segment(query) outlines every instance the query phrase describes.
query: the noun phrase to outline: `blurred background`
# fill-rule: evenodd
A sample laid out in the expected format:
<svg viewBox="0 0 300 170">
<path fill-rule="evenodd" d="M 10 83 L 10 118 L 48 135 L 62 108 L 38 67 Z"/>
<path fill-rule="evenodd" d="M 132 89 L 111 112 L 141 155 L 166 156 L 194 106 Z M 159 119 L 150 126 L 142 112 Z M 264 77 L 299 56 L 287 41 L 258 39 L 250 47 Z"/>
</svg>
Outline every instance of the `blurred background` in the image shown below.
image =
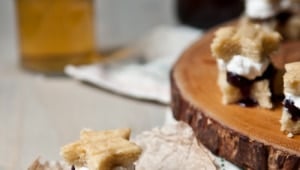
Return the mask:
<svg viewBox="0 0 300 170">
<path fill-rule="evenodd" d="M 149 32 L 154 28 L 160 25 L 174 25 L 181 23 L 193 26 L 199 28 L 206 29 L 212 26 L 238 16 L 243 10 L 243 0 L 237 0 L 224 1 L 216 0 L 212 1 L 206 0 L 201 0 L 199 1 L 193 0 L 124 0 L 120 2 L 117 0 L 96 0 L 94 3 L 94 21 L 96 42 L 99 50 L 108 51 L 123 46 L 136 40 L 143 36 L 144 34 Z M 16 20 L 15 1 L 4 0 L 0 2 L 0 18 L 1 22 L 0 27 L 2 54 L 9 54 L 1 56 L 11 56 L 5 58 L 11 62 L 16 62 L 18 53 Z M 6 57 L 1 57 L 2 59 Z"/>
<path fill-rule="evenodd" d="M 172 0 L 124 0 L 120 2 L 117 0 L 97 0 L 94 2 L 95 12 L 95 26 L 96 28 L 95 33 L 99 48 L 104 51 L 114 49 L 139 38 L 144 34 L 156 26 L 164 24 L 173 24 L 177 23 L 174 10 L 175 2 Z M 11 61 L 9 62 L 14 63 L 18 60 L 17 56 L 18 52 L 17 43 L 17 30 L 16 25 L 17 25 L 15 9 L 15 1 L 5 0 L 0 2 L 0 30 L 2 55 L 1 59 Z"/>
<path fill-rule="evenodd" d="M 31 22 L 40 15 L 26 15 L 33 10 L 24 10 L 27 4 L 35 5 L 42 1 L 53 4 L 59 0 L 0 0 L 0 7 L 0 146 L 0 170 L 13 169 L 26 169 L 31 162 L 39 156 L 47 160 L 60 160 L 59 148 L 63 145 L 77 139 L 82 128 L 103 129 L 129 127 L 133 129 L 133 136 L 144 131 L 163 124 L 168 120 L 170 99 L 169 90 L 169 73 L 170 69 L 183 50 L 200 37 L 209 28 L 219 23 L 238 17 L 243 11 L 243 0 L 232 0 L 228 1 L 214 0 L 94 0 L 92 6 L 86 6 L 92 8 L 91 33 L 92 50 L 96 51 L 96 57 L 106 58 L 105 62 L 91 59 L 89 65 L 82 67 L 73 66 L 63 72 L 58 76 L 46 75 L 41 67 L 37 68 L 32 72 L 30 65 L 25 65 L 35 59 L 27 60 L 25 53 L 28 49 L 34 48 L 42 51 L 45 39 L 41 38 L 33 43 L 26 42 L 25 33 L 19 30 L 22 23 L 24 29 L 37 28 Z M 77 45 L 74 49 L 75 51 L 83 47 L 84 42 L 76 37 L 71 42 Z M 133 58 L 125 61 L 110 62 L 110 57 Z M 49 26 L 48 30 L 60 30 L 64 24 L 54 24 L 54 28 Z M 40 11 L 45 14 L 54 9 L 47 5 Z M 40 37 L 47 36 L 51 38 L 56 34 L 46 33 L 42 31 Z M 67 12 L 63 8 L 61 16 L 56 19 L 61 21 Z M 78 37 L 90 32 L 81 30 Z M 87 2 L 92 0 L 69 0 L 76 2 Z M 94 86 L 88 85 L 75 80 L 82 80 Z M 55 60 L 60 60 L 59 55 L 55 54 Z M 59 36 L 67 36 L 68 31 Z M 28 35 L 36 35 L 29 31 Z M 52 58 L 51 54 L 44 57 Z M 82 8 L 83 4 L 75 7 Z M 59 44 L 57 48 L 65 45 Z M 51 49 L 52 45 L 46 47 Z M 46 21 L 46 31 L 48 26 Z"/>
</svg>

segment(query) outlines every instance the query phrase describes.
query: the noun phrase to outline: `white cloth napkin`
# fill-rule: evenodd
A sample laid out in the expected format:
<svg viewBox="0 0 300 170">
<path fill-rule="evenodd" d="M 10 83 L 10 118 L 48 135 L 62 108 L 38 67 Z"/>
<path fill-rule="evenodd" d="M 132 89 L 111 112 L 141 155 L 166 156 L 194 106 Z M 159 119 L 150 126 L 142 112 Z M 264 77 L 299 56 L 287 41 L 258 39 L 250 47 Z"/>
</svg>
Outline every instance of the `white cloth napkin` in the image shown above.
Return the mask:
<svg viewBox="0 0 300 170">
<path fill-rule="evenodd" d="M 172 66 L 184 50 L 200 37 L 203 32 L 189 27 L 179 26 L 175 27 L 169 26 L 160 26 L 144 37 L 129 47 L 135 53 L 129 53 L 127 59 L 123 59 L 115 62 L 103 63 L 99 63 L 91 65 L 79 66 L 74 66 L 70 65 L 65 68 L 65 73 L 71 77 L 79 80 L 84 81 L 108 90 L 124 95 L 140 99 L 150 100 L 160 102 L 166 104 L 170 103 L 170 96 L 169 73 Z"/>
</svg>

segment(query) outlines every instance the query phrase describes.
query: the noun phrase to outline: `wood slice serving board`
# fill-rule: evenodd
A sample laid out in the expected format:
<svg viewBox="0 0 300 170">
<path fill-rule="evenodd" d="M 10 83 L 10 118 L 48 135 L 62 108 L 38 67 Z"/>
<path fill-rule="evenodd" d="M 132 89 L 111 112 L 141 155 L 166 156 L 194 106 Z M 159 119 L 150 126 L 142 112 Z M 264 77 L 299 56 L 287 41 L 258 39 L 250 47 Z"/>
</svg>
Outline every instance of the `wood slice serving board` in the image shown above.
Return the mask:
<svg viewBox="0 0 300 170">
<path fill-rule="evenodd" d="M 202 38 L 185 51 L 173 68 L 171 75 L 172 102 L 171 106 L 175 118 L 186 122 L 191 125 L 199 141 L 215 154 L 221 156 L 239 166 L 246 169 L 255 169 L 259 170 L 270 169 L 300 169 L 300 136 L 296 136 L 289 138 L 280 131 L 280 125 L 279 120 L 281 116 L 282 109 L 280 105 L 272 110 L 263 109 L 258 107 L 246 108 L 235 105 L 223 105 L 221 102 L 221 93 L 216 83 L 217 75 L 217 69 L 215 59 L 211 57 L 210 46 L 213 36 L 214 31 L 210 31 Z M 277 65 L 281 65 L 285 62 L 295 60 L 299 57 L 300 52 L 290 48 L 294 46 L 300 50 L 299 42 L 291 42 L 290 45 L 285 44 L 278 54 L 277 59 Z M 289 52 L 291 57 L 284 56 Z"/>
</svg>

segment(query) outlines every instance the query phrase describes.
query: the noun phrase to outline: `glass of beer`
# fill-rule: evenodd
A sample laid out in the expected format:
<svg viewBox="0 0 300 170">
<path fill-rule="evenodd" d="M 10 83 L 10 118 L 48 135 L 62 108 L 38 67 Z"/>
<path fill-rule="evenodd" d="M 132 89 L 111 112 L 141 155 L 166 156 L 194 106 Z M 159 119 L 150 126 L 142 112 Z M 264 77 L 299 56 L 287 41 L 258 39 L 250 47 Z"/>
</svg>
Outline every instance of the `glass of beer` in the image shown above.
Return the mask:
<svg viewBox="0 0 300 170">
<path fill-rule="evenodd" d="M 95 36 L 94 35 L 93 0 L 15 0 L 16 6 L 18 31 L 19 35 L 20 63 L 23 67 L 30 70 L 48 73 L 61 73 L 67 64 L 86 64 L 98 59 L 96 52 Z"/>
</svg>

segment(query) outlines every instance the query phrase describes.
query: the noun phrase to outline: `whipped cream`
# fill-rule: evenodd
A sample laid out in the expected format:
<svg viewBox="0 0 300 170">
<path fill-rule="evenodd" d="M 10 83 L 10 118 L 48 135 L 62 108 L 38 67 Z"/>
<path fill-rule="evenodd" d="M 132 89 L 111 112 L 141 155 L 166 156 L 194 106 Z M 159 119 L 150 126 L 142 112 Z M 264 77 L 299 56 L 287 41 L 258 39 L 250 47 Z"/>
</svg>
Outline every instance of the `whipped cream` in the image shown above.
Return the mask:
<svg viewBox="0 0 300 170">
<path fill-rule="evenodd" d="M 269 0 L 246 0 L 246 10 L 245 8 L 246 15 L 250 17 L 251 18 L 255 18 L 262 19 L 269 18 L 275 15 L 279 10 L 279 6 L 271 3 Z"/>
<path fill-rule="evenodd" d="M 219 59 L 217 60 L 218 66 L 220 70 L 224 70 L 237 74 L 246 78 L 250 80 L 254 80 L 257 77 L 262 75 L 265 71 L 270 63 L 268 59 L 266 59 L 262 62 L 256 62 L 252 60 L 251 59 L 241 55 L 236 55 L 232 57 L 232 58 L 229 62 L 225 63 L 224 60 Z"/>
<path fill-rule="evenodd" d="M 290 93 L 285 92 L 284 95 L 285 95 L 285 99 L 287 99 L 293 101 L 295 106 L 300 109 L 300 96 L 297 96 Z"/>
</svg>

